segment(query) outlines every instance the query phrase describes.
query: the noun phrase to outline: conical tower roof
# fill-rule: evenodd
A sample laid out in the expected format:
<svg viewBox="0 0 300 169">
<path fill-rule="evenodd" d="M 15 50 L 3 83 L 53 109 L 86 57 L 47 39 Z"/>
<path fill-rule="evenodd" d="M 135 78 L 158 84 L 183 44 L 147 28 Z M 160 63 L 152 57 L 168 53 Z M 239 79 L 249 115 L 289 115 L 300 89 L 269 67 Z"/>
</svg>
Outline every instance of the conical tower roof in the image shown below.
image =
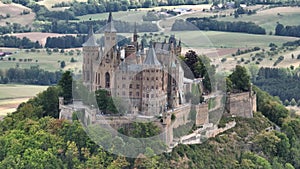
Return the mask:
<svg viewBox="0 0 300 169">
<path fill-rule="evenodd" d="M 99 45 L 96 41 L 96 37 L 93 31 L 93 27 L 91 25 L 88 35 L 88 39 L 85 43 L 84 42 L 82 46 L 99 46 Z"/>
<path fill-rule="evenodd" d="M 105 32 L 117 32 L 114 26 L 112 15 L 112 12 L 109 12 L 109 15 L 106 27 Z"/>
<path fill-rule="evenodd" d="M 148 53 L 145 59 L 144 64 L 148 65 L 152 65 L 161 66 L 161 64 L 158 60 L 154 49 L 152 44 L 151 42 L 150 47 Z"/>
</svg>

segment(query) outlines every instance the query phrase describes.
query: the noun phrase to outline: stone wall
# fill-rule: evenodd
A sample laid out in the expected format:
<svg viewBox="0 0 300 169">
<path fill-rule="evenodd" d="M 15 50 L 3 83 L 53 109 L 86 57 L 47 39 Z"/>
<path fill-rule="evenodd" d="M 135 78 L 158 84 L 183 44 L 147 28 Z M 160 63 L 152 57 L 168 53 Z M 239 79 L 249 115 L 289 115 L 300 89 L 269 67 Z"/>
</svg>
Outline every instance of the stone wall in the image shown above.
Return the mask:
<svg viewBox="0 0 300 169">
<path fill-rule="evenodd" d="M 197 127 L 209 123 L 208 107 L 208 104 L 206 103 L 204 104 L 196 105 L 195 107 L 197 112 L 196 116 L 196 120 L 195 123 Z"/>
<path fill-rule="evenodd" d="M 225 106 L 227 113 L 230 113 L 228 114 L 233 115 L 243 117 L 252 118 L 253 116 L 253 111 L 256 111 L 256 95 L 251 92 L 245 92 L 241 93 L 231 93 L 227 95 L 226 105 Z"/>
</svg>

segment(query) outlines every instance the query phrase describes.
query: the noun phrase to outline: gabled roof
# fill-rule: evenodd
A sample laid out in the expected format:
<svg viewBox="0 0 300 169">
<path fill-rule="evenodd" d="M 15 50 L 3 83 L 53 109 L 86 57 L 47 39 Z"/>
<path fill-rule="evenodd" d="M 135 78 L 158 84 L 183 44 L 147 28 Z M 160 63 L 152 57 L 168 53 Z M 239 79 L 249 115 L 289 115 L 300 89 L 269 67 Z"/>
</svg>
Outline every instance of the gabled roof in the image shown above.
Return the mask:
<svg viewBox="0 0 300 169">
<path fill-rule="evenodd" d="M 107 23 L 105 30 L 105 32 L 117 32 L 114 26 L 112 15 L 111 11 L 110 13 L 109 11 L 109 15 Z"/>
<path fill-rule="evenodd" d="M 149 65 L 154 65 L 161 66 L 161 64 L 158 60 L 154 49 L 152 44 L 150 44 L 150 47 L 148 53 L 144 62 L 144 64 Z"/>
</svg>

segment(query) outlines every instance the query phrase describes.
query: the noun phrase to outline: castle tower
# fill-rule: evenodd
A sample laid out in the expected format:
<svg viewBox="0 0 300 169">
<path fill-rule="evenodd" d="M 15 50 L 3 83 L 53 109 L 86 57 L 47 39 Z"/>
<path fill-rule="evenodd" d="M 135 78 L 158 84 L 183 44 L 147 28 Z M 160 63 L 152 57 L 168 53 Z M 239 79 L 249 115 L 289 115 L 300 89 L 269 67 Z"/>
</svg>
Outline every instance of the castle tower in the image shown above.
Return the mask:
<svg viewBox="0 0 300 169">
<path fill-rule="evenodd" d="M 161 63 L 158 60 L 154 49 L 152 44 L 151 42 L 150 47 L 144 62 L 143 63 L 142 80 L 143 78 L 142 85 L 142 114 L 149 116 L 159 115 L 163 111 L 163 107 L 166 103 L 166 96 L 165 94 L 162 80 L 164 71 L 163 71 Z"/>
<path fill-rule="evenodd" d="M 113 20 L 112 14 L 110 11 L 106 27 L 104 31 L 104 50 L 101 46 L 101 55 L 100 55 L 98 64 L 96 68 L 97 70 L 97 75 L 99 78 L 99 82 L 97 85 L 97 89 L 102 88 L 112 91 L 115 85 L 115 73 L 114 73 L 116 68 L 120 63 L 120 54 L 119 50 L 117 46 L 117 32 L 114 25 Z"/>
<path fill-rule="evenodd" d="M 88 36 L 88 40 L 82 45 L 83 47 L 83 65 L 82 69 L 83 75 L 83 81 L 90 91 L 94 90 L 93 88 L 93 84 L 96 82 L 95 75 L 94 65 L 96 60 L 99 55 L 100 48 L 96 41 L 96 38 L 93 31 L 93 27 L 91 24 L 90 27 Z"/>
<path fill-rule="evenodd" d="M 106 27 L 104 32 L 105 38 L 104 36 L 105 40 L 104 38 L 105 43 L 105 47 L 106 51 L 104 52 L 107 52 L 113 48 L 116 44 L 117 38 L 116 40 L 117 35 L 116 34 L 117 32 L 114 26 L 112 15 L 112 14 L 110 11 Z"/>
</svg>

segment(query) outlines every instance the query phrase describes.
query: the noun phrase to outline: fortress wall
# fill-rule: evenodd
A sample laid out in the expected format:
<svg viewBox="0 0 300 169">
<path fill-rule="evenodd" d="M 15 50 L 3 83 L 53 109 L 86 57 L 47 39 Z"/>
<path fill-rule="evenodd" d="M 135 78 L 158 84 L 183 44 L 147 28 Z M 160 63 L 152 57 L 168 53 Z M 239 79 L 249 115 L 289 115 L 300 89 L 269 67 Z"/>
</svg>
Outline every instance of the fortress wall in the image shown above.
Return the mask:
<svg viewBox="0 0 300 169">
<path fill-rule="evenodd" d="M 243 117 L 247 117 L 249 118 L 253 117 L 253 115 L 254 101 L 256 104 L 256 95 L 250 96 L 250 93 L 248 92 L 242 92 L 244 93 L 229 94 L 227 97 L 226 110 L 232 115 Z"/>
<path fill-rule="evenodd" d="M 196 116 L 196 120 L 195 122 L 196 126 L 200 126 L 208 123 L 209 122 L 208 109 L 208 104 L 199 104 L 201 105 L 196 105 L 195 107 L 197 112 Z"/>
<path fill-rule="evenodd" d="M 188 121 L 189 123 L 188 116 L 189 118 L 189 114 L 191 107 L 189 106 L 185 106 L 187 107 L 177 109 L 176 111 L 175 109 L 173 113 L 175 114 L 176 118 L 173 122 L 172 120 L 172 126 L 173 128 L 177 128 L 178 126 L 186 124 Z"/>
<path fill-rule="evenodd" d="M 74 111 L 73 108 L 67 106 L 61 105 L 60 106 L 60 110 L 61 108 L 59 115 L 59 119 L 64 119 L 72 121 L 72 116 Z"/>
<path fill-rule="evenodd" d="M 255 113 L 257 110 L 257 99 L 256 94 L 253 94 L 252 97 L 252 109 Z"/>
</svg>

